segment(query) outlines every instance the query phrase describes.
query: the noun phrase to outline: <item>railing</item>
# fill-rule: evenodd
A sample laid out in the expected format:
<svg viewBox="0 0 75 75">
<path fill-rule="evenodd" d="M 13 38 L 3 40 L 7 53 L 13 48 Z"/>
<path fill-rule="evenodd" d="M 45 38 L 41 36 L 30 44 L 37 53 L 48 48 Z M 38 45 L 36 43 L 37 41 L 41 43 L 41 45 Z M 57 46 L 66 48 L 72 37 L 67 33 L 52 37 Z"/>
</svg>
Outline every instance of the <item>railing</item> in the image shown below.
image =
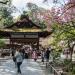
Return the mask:
<svg viewBox="0 0 75 75">
<path fill-rule="evenodd" d="M 50 69 L 53 75 L 62 75 L 62 70 L 54 68 L 52 65 L 48 65 L 50 66 Z"/>
</svg>

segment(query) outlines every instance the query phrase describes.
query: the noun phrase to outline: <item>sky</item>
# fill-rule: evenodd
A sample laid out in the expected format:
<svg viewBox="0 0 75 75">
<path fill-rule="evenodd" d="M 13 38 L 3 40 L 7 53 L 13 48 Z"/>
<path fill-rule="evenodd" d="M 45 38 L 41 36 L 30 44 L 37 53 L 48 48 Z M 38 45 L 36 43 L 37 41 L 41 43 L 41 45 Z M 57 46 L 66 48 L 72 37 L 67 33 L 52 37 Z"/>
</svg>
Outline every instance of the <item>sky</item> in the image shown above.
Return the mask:
<svg viewBox="0 0 75 75">
<path fill-rule="evenodd" d="M 12 5 L 13 5 L 19 10 L 17 12 L 12 14 L 12 15 L 16 17 L 21 14 L 23 10 L 27 10 L 27 6 L 26 8 L 27 3 L 30 3 L 28 2 L 36 4 L 37 6 L 42 7 L 46 9 L 51 9 L 51 7 L 55 4 L 51 3 L 54 1 L 52 0 L 48 0 L 48 2 L 43 3 L 43 0 L 12 0 Z M 60 3 L 63 3 L 63 0 L 59 0 L 61 2 L 58 4 L 56 5 L 58 6 L 62 5 Z"/>
</svg>

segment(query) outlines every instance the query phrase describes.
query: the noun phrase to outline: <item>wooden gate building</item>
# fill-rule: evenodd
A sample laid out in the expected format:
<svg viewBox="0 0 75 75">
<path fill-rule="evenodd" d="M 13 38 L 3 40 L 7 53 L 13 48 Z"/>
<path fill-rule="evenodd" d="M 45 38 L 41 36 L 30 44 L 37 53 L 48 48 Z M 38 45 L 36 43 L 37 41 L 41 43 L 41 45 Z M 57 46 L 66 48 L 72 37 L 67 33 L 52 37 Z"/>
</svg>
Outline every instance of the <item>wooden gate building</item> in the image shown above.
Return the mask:
<svg viewBox="0 0 75 75">
<path fill-rule="evenodd" d="M 28 17 L 23 17 L 25 18 L 17 22 L 10 26 L 9 26 L 4 29 L 0 29 L 0 36 L 5 38 L 6 39 L 10 39 L 10 42 L 9 47 L 11 47 L 15 46 L 18 47 L 16 45 L 21 44 L 28 44 L 32 45 L 32 46 L 37 48 L 38 50 L 39 48 L 39 38 L 42 38 L 40 37 L 44 38 L 51 34 L 53 32 L 48 32 L 45 28 L 43 31 L 39 25 L 37 25 L 30 20 L 29 19 Z"/>
</svg>

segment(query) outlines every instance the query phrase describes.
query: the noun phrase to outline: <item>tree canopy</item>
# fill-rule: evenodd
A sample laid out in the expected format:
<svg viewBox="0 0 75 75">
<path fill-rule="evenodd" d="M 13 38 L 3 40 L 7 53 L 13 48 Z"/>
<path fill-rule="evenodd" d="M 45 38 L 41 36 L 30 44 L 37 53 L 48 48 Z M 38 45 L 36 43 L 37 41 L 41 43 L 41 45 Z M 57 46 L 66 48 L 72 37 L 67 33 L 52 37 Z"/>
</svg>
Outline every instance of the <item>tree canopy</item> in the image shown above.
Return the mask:
<svg viewBox="0 0 75 75">
<path fill-rule="evenodd" d="M 12 10 L 10 5 L 11 1 L 12 0 L 7 0 L 5 1 L 1 1 L 0 4 L 0 25 L 3 29 L 5 26 L 11 25 L 13 22 L 13 17 L 11 16 Z M 8 5 L 8 3 L 9 3 L 9 4 Z M 4 5 L 3 6 L 3 4 L 4 4 Z"/>
</svg>

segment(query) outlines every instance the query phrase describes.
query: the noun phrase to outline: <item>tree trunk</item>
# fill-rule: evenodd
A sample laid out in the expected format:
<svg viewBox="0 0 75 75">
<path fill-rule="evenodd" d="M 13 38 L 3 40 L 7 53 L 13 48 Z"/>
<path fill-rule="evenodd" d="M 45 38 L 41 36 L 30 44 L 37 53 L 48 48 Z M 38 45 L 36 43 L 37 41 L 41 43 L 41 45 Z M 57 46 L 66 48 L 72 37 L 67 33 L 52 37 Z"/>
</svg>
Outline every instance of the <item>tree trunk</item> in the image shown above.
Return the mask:
<svg viewBox="0 0 75 75">
<path fill-rule="evenodd" d="M 72 45 L 72 47 L 70 47 L 70 42 L 68 40 L 68 45 L 70 53 L 70 60 L 72 65 L 71 66 L 73 71 L 73 66 L 72 59 L 73 51 L 75 44 Z"/>
<path fill-rule="evenodd" d="M 72 63 L 72 53 L 73 51 L 71 46 L 70 45 L 71 42 L 68 40 L 68 46 L 70 53 L 70 59 Z"/>
</svg>

